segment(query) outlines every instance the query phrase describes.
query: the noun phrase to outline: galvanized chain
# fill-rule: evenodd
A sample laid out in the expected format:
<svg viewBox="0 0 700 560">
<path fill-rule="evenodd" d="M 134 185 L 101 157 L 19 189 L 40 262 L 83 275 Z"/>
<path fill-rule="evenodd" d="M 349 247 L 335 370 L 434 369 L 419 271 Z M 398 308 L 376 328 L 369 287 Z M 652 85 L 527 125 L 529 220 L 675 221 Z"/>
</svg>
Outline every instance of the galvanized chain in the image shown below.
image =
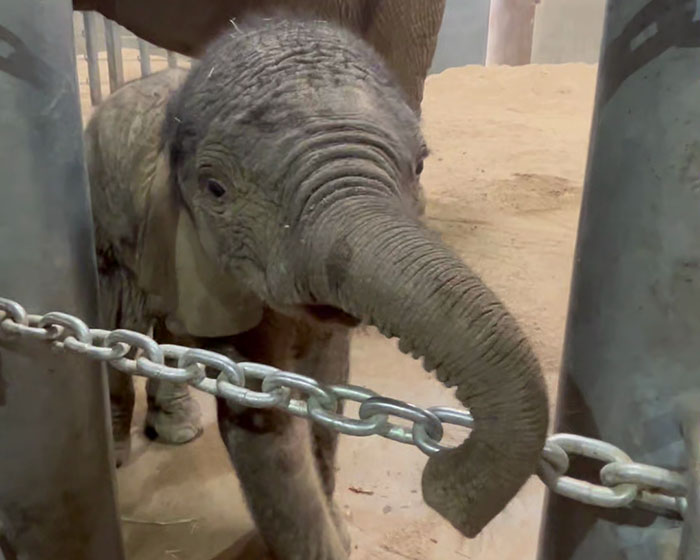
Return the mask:
<svg viewBox="0 0 700 560">
<path fill-rule="evenodd" d="M 384 397 L 366 388 L 350 385 L 324 385 L 309 377 L 253 362 L 236 362 L 221 354 L 201 349 L 158 343 L 147 335 L 125 329 L 107 330 L 89 328 L 81 319 L 67 313 L 52 312 L 41 315 L 28 314 L 20 304 L 10 299 L 0 298 L 0 340 L 11 340 L 17 337 L 42 341 L 51 345 L 54 350 L 72 352 L 100 362 L 107 362 L 114 368 L 131 375 L 183 383 L 220 398 L 251 408 L 277 408 L 299 417 L 307 418 L 339 433 L 356 436 L 378 435 L 402 443 L 413 444 L 428 456 L 451 447 L 441 443 L 446 423 L 470 429 L 475 422 L 468 411 L 439 406 L 424 409 L 395 399 Z M 685 476 L 670 470 L 633 462 L 629 456 L 617 447 L 601 441 L 572 434 L 555 434 L 547 439 L 538 473 L 543 482 L 555 493 L 583 503 L 606 508 L 641 507 L 664 515 L 683 516 L 686 509 L 688 488 Z M 571 455 L 578 455 L 604 462 L 600 475 L 600 485 L 567 476 Z M 353 401 L 360 404 L 357 419 L 338 413 L 341 401 Z M 261 391 L 246 388 L 246 380 L 253 378 L 262 381 Z M 409 421 L 408 426 L 390 421 L 390 416 Z"/>
</svg>

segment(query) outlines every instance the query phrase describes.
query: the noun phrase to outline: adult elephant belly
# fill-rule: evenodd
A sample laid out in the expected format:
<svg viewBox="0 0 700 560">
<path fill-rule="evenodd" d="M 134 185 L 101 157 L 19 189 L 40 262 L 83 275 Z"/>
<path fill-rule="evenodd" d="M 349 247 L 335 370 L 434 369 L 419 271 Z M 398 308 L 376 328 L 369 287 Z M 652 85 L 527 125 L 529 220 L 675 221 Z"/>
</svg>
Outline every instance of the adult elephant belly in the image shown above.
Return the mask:
<svg viewBox="0 0 700 560">
<path fill-rule="evenodd" d="M 95 10 L 155 45 L 190 56 L 198 57 L 210 41 L 225 29 L 237 30 L 237 21 L 248 14 L 271 15 L 283 10 L 291 15 L 296 13 L 309 14 L 322 19 L 336 22 L 358 34 L 370 43 L 386 61 L 406 93 L 413 109 L 418 111 L 422 100 L 424 81 L 433 58 L 446 0 L 117 0 L 73 0 L 74 10 Z"/>
</svg>

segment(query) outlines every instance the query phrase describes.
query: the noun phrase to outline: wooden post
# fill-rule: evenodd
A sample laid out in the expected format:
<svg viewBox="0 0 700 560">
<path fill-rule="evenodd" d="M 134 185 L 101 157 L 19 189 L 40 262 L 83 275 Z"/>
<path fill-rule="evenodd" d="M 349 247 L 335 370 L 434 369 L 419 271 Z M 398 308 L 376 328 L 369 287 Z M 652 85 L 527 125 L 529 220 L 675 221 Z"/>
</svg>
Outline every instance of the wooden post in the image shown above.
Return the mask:
<svg viewBox="0 0 700 560">
<path fill-rule="evenodd" d="M 489 18 L 486 59 L 486 65 L 519 65 L 530 64 L 531 57 L 536 0 L 491 0 Z"/>
</svg>

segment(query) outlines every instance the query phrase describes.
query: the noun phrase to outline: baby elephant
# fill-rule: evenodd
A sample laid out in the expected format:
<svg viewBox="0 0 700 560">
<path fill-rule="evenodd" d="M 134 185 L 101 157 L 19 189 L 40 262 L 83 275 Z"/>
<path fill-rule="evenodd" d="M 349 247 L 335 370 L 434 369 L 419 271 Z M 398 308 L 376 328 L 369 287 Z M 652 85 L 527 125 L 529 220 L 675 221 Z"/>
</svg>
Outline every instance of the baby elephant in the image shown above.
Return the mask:
<svg viewBox="0 0 700 560">
<path fill-rule="evenodd" d="M 85 133 L 96 235 L 103 319 L 106 327 L 149 331 L 161 342 L 191 344 L 225 353 L 235 360 L 255 361 L 311 376 L 324 384 L 347 382 L 349 330 L 359 323 L 375 325 L 386 337 L 399 337 L 401 349 L 417 357 L 471 409 L 477 423 L 468 440 L 457 448 L 430 457 L 422 478 L 424 500 L 465 535 L 474 537 L 509 502 L 536 468 L 548 425 L 547 397 L 537 360 L 513 317 L 473 272 L 420 223 L 419 178 L 427 152 L 416 114 L 377 54 L 352 34 L 325 22 L 293 19 L 247 20 L 216 40 L 190 72 L 170 70 L 127 84 L 99 106 Z M 277 410 L 244 409 L 222 400 L 217 404 L 220 430 L 263 542 L 277 560 L 347 560 L 350 543 L 333 504 L 335 433 Z M 198 412 L 185 388 L 149 380 L 147 431 L 172 443 L 189 440 L 200 431 Z M 122 460 L 126 455 L 134 396 L 130 378 L 110 370 L 114 438 Z"/>
</svg>

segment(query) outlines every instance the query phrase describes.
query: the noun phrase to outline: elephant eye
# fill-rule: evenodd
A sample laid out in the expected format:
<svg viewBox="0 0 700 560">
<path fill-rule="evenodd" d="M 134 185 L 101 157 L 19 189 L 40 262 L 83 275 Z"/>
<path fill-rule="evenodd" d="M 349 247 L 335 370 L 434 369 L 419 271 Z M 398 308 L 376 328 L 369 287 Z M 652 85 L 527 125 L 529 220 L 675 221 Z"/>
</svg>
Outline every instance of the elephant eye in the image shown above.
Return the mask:
<svg viewBox="0 0 700 560">
<path fill-rule="evenodd" d="M 423 171 L 424 167 L 424 164 L 423 160 L 421 160 L 417 163 L 416 167 L 415 172 L 416 175 L 420 175 Z"/>
<path fill-rule="evenodd" d="M 210 194 L 217 198 L 222 197 L 226 192 L 225 187 L 218 181 L 212 178 L 204 178 L 203 181 L 204 185 L 203 185 Z"/>
</svg>

